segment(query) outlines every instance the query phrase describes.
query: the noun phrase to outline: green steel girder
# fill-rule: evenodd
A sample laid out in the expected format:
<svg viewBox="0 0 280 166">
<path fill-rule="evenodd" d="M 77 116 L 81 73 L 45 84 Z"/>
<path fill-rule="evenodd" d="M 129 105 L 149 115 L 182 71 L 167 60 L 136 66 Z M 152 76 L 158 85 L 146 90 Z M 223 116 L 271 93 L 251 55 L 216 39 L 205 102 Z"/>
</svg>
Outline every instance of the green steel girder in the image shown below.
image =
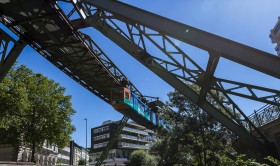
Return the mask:
<svg viewBox="0 0 280 166">
<path fill-rule="evenodd" d="M 144 31 L 149 28 L 143 27 L 145 28 L 139 28 L 137 24 L 133 26 L 139 30 L 139 36 L 143 38 L 142 35 L 146 38 L 168 56 L 173 62 L 168 61 L 155 57 L 154 58 L 163 63 L 168 67 L 171 67 L 177 69 L 173 71 L 178 70 L 183 73 L 184 77 L 182 79 L 199 85 L 203 87 L 202 82 L 201 82 L 205 76 L 204 70 L 185 53 L 175 44 L 168 37 L 163 34 L 152 34 L 154 33 L 149 34 Z M 279 102 L 274 99 L 280 95 L 280 91 L 278 90 L 248 84 L 225 79 L 219 78 L 212 76 L 211 79 L 211 85 L 210 89 L 219 91 L 225 94 L 230 94 L 249 99 L 273 105 L 280 106 Z M 79 19 L 71 21 L 75 27 L 80 28 L 89 27 L 83 21 L 87 22 L 89 20 L 94 19 L 95 16 L 88 16 L 85 20 Z M 183 64 L 181 64 L 171 55 L 167 48 L 167 43 L 173 47 L 176 48 L 177 52 L 173 52 L 173 54 L 181 55 L 182 57 Z M 154 40 L 153 40 L 152 36 L 156 36 L 162 38 L 163 46 L 161 46 Z M 187 63 L 194 65 L 197 69 L 188 69 Z M 123 33 L 123 35 L 126 35 L 126 38 L 133 38 L 133 35 L 128 35 Z M 263 92 L 264 95 L 256 95 L 255 91 L 256 92 Z M 219 57 L 219 55 L 216 51 L 214 56 Z M 225 85 L 230 85 L 230 88 L 226 88 Z M 144 42 L 143 47 L 145 51 L 145 44 Z M 112 18 L 116 18 L 117 17 L 109 16 Z M 109 18 L 105 16 L 101 17 Z M 122 31 L 120 28 L 118 31 Z M 190 77 L 186 77 L 187 74 Z M 117 26 L 113 28 L 118 28 Z"/>
<path fill-rule="evenodd" d="M 1 13 L 7 14 L 9 17 L 2 17 L 0 21 L 3 23 L 21 38 L 52 63 L 80 84 L 105 101 L 109 103 L 108 94 L 108 90 L 104 89 L 104 94 L 101 85 L 90 80 L 85 76 L 90 74 L 87 61 L 83 62 L 81 56 L 78 52 L 82 50 L 86 50 L 88 56 L 94 58 L 92 65 L 99 64 L 104 71 L 102 79 L 108 83 L 112 81 L 112 85 L 117 86 L 119 78 L 125 77 L 119 70 L 91 39 L 77 31 L 73 24 L 78 28 L 90 25 L 94 27 L 126 51 L 144 65 L 160 77 L 219 121 L 228 128 L 234 132 L 249 146 L 253 149 L 257 149 L 265 155 L 271 155 L 275 156 L 273 148 L 264 136 L 258 130 L 233 101 L 229 98 L 228 94 L 232 94 L 243 97 L 276 105 L 280 103 L 273 101 L 280 93 L 276 90 L 213 77 L 220 56 L 275 77 L 280 79 L 280 58 L 261 51 L 200 30 L 168 19 L 125 4 L 117 1 L 107 0 L 81 0 L 81 4 L 71 1 L 76 9 L 82 9 L 81 17 L 89 17 L 84 20 L 81 19 L 71 22 L 54 1 L 33 0 L 27 2 L 22 0 L 12 1 L 5 1 L 0 7 Z M 186 54 L 171 41 L 169 36 L 207 51 L 210 55 L 209 64 L 205 72 Z M 166 61 L 162 59 L 150 55 L 146 49 L 144 37 L 150 41 L 167 55 L 170 61 Z M 125 24 L 127 29 L 128 35 L 119 27 L 114 23 L 113 19 L 116 19 Z M 10 66 L 17 55 L 21 47 L 17 46 L 9 61 L 5 61 Z M 255 94 L 253 90 L 261 90 L 272 94 L 268 96 L 260 97 Z M 168 42 L 176 48 L 178 52 L 168 52 L 164 42 Z M 164 44 L 163 48 L 152 39 L 152 35 L 161 37 Z M 78 59 L 85 67 L 85 71 L 81 71 L 72 61 Z M 224 113 L 212 104 L 209 99 L 213 100 L 229 112 Z M 179 63 L 171 55 L 178 54 L 182 55 L 184 64 Z M 200 92 L 198 92 L 188 86 L 188 83 L 194 83 L 201 87 Z M 246 88 L 251 92 L 248 94 L 243 94 L 233 91 L 241 88 Z M 189 69 L 186 65 L 186 61 L 192 63 L 197 69 Z M 30 15 L 22 15 L 15 11 L 30 11 Z M 224 88 L 223 83 L 229 83 L 233 85 L 233 88 Z M 233 112 L 228 111 L 224 104 L 231 104 Z M 219 100 L 221 94 L 225 96 L 227 100 Z M 147 33 L 146 29 L 152 30 L 157 34 Z M 218 95 L 211 92 L 211 89 L 218 90 Z M 71 53 L 67 53 L 62 47 L 67 47 Z M 238 119 L 237 113 L 238 113 L 245 119 Z M 94 86 L 99 86 L 100 92 L 97 91 Z M 32 9 L 38 6 L 39 12 Z M 64 58 L 57 62 L 59 56 Z M 42 46 L 50 46 L 49 50 Z M 73 9 L 68 16 L 73 15 Z M 45 17 L 39 14 L 46 13 Z M 13 25 L 13 23 L 18 24 L 22 26 Z M 181 74 L 174 72 L 179 70 Z M 69 42 L 69 46 L 64 44 Z M 84 24 L 85 21 L 88 25 Z M 137 34 L 133 31 L 136 30 Z"/>
<path fill-rule="evenodd" d="M 21 38 L 39 53 L 48 60 L 74 80 L 78 83 L 103 100 L 109 103 L 110 94 L 110 90 L 107 89 L 106 94 L 98 92 L 104 89 L 100 88 L 102 84 L 89 83 L 80 78 L 79 71 L 73 72 L 65 65 L 63 60 L 67 61 L 71 58 L 70 53 L 68 57 L 68 54 L 62 51 L 61 51 L 59 47 L 55 47 L 50 50 L 46 50 L 42 49 L 42 46 L 46 46 L 46 43 L 63 44 L 64 42 L 68 42 L 70 48 L 73 45 L 79 47 L 79 49 L 86 51 L 88 56 L 92 58 L 92 62 L 96 61 L 100 63 L 94 56 L 93 50 L 91 50 L 83 40 L 81 36 L 78 32 L 73 30 L 63 15 L 59 10 L 59 8 L 55 8 L 52 3 L 48 4 L 41 0 L 28 1 L 28 2 L 20 0 L 18 1 L 9 1 L 5 2 L 0 6 L 1 16 L 1 22 L 5 25 L 9 25 L 8 28 L 17 35 Z M 33 8 L 42 9 L 44 13 L 53 13 L 52 17 L 44 18 L 45 25 L 37 20 L 28 24 L 23 24 L 20 26 L 10 26 L 14 21 L 23 20 L 27 19 L 34 16 L 41 12 L 40 10 L 33 10 Z M 112 85 L 118 86 L 118 82 L 110 77 L 109 76 L 106 78 L 110 79 Z M 22 15 L 19 11 L 27 11 L 30 10 L 29 15 Z M 107 71 L 105 67 L 103 67 L 104 69 L 103 73 L 106 75 L 111 75 Z M 75 48 L 70 51 L 75 54 L 80 54 L 74 50 L 78 48 Z M 64 59 L 59 61 L 58 62 L 57 57 L 64 57 Z M 71 44 L 70 40 L 79 44 Z M 46 24 L 51 21 L 53 24 Z M 83 78 L 91 78 L 87 76 Z M 95 75 L 92 72 L 91 75 Z M 97 85 L 99 87 L 97 90 Z M 56 36 L 53 32 L 55 32 Z"/>
<path fill-rule="evenodd" d="M 110 88 L 121 86 L 119 82 L 121 79 L 126 77 L 95 43 L 90 38 L 74 29 L 66 16 L 54 1 L 35 0 L 31 1 L 18 0 L 18 1 L 10 0 L 12 1 L 6 1 L 0 6 L 1 16 L 1 22 L 30 45 L 43 56 L 68 75 L 80 84 L 102 99 L 106 102 L 109 102 L 110 94 Z M 131 87 L 136 94 L 140 94 L 139 90 L 131 83 Z M 95 75 L 96 68 L 101 68 L 104 70 L 99 70 Z"/>
<path fill-rule="evenodd" d="M 227 101 L 219 101 L 218 97 L 208 91 L 213 87 L 208 88 L 208 90 L 201 89 L 201 93 L 199 94 L 189 87 L 184 81 L 192 82 L 189 80 L 183 80 L 184 76 L 179 76 L 171 72 L 167 67 L 163 67 L 164 60 L 152 56 L 147 53 L 143 39 L 140 38 L 138 42 L 134 41 L 133 36 L 134 35 L 142 36 L 145 32 L 145 28 L 148 26 L 143 26 L 142 31 L 136 34 L 132 32 L 132 26 L 139 27 L 137 21 L 129 19 L 125 15 L 120 16 L 118 12 L 106 14 L 102 9 L 108 9 L 102 2 L 104 6 L 100 7 L 100 3 L 98 1 L 98 5 L 95 4 L 95 0 L 92 1 L 88 0 L 86 5 L 97 6 L 97 10 L 93 10 L 97 13 L 93 13 L 83 20 L 86 24 L 82 23 L 81 20 L 74 20 L 72 24 L 80 26 L 91 26 L 98 30 L 126 51 L 136 59 L 184 95 L 195 103 L 196 103 L 203 109 L 240 137 L 243 141 L 253 149 L 258 149 L 264 156 L 269 154 L 275 156 L 274 148 L 271 144 L 258 130 L 254 125 L 230 98 L 225 94 L 227 98 Z M 200 85 L 207 84 L 208 81 L 213 79 L 214 72 L 221 54 L 212 50 L 209 50 L 210 58 L 209 64 L 202 78 L 202 83 L 199 83 L 199 80 L 203 71 L 198 66 L 198 72 L 196 71 L 185 70 L 185 72 L 189 71 L 194 83 L 198 83 Z M 227 114 L 212 105 L 207 98 L 212 97 L 218 104 L 222 105 L 225 103 L 231 103 L 233 108 L 238 111 L 232 113 L 228 110 Z M 127 25 L 127 30 L 130 34 L 126 34 L 122 29 L 117 26 L 111 27 L 116 24 L 111 19 L 117 19 Z M 133 7 L 127 5 L 119 8 L 119 10 L 129 10 Z M 242 120 L 237 117 L 237 112 L 241 114 L 245 119 Z M 157 34 L 150 34 L 150 36 L 160 34 L 160 32 Z M 213 86 L 217 83 L 214 81 Z M 108 1 L 106 1 L 106 5 L 108 5 Z M 202 94 L 206 97 L 201 97 Z M 222 107 L 227 110 L 225 106 Z M 84 13 L 90 13 L 89 11 Z M 146 12 L 145 10 L 140 12 Z M 262 88 L 268 90 L 268 89 Z"/>
<path fill-rule="evenodd" d="M 91 5 L 96 7 L 102 10 L 107 11 L 115 15 L 119 16 L 119 19 L 126 18 L 122 21 L 134 23 L 138 23 L 154 30 L 172 37 L 184 42 L 188 43 L 196 47 L 206 50 L 217 52 L 221 55 L 220 56 L 246 66 L 275 77 L 280 79 L 280 58 L 268 53 L 241 44 L 218 36 L 201 30 L 166 18 L 126 4 L 118 1 L 110 0 L 81 0 L 82 3 Z M 165 26 L 158 26 L 163 25 Z"/>
<path fill-rule="evenodd" d="M 200 92 L 199 96 L 198 103 L 202 102 L 206 97 L 207 93 L 208 93 L 215 82 L 214 77 L 214 73 L 218 64 L 219 58 L 220 58 L 218 54 L 216 53 L 209 53 L 210 56 L 209 57 L 208 63 L 207 65 L 205 74 L 201 74 L 200 76 L 204 77 L 202 78 L 197 78 L 201 80 L 202 80 L 200 84 L 201 88 L 199 94 Z"/>
<path fill-rule="evenodd" d="M 14 40 L 14 39 L 1 29 L 0 30 L 0 82 L 2 82 L 2 81 L 8 72 L 16 61 L 16 60 L 26 45 L 21 39 L 17 41 Z M 10 51 L 8 51 L 8 47 L 9 43 L 13 43 L 14 44 Z"/>
<path fill-rule="evenodd" d="M 110 104 L 111 89 L 122 87 L 120 83 L 121 80 L 126 77 L 98 46 L 90 37 L 80 32 L 72 26 L 69 19 L 54 0 L 32 0 L 28 1 L 22 0 L 12 0 L 10 1 L 3 1 L 0 7 L 0 12 L 1 14 L 0 21 L 13 32 L 49 61 L 78 83 L 106 102 Z M 130 82 L 129 88 L 137 95 L 141 95 L 138 89 Z M 141 121 L 136 119 L 142 116 L 135 113 L 134 121 Z M 75 12 L 72 10 L 68 15 L 69 17 Z"/>
<path fill-rule="evenodd" d="M 171 73 L 168 71 L 155 61 L 153 59 L 151 55 L 144 51 L 140 52 L 135 52 L 132 46 L 131 41 L 129 41 L 125 38 L 117 33 L 113 28 L 106 27 L 106 33 L 103 28 L 98 26 L 93 26 L 98 30 L 126 51 L 145 66 L 156 74 L 160 77 L 189 99 L 195 103 L 198 103 L 199 95 Z M 266 155 L 271 155 L 274 153 L 270 147 L 270 143 L 264 144 L 259 141 L 252 135 L 242 126 L 239 125 L 207 101 L 204 99 L 198 104 L 201 108 L 214 117 L 225 126 L 236 134 L 253 149 L 256 148 L 263 152 Z M 139 50 L 142 48 L 138 48 Z M 91 24 L 92 25 L 95 23 Z"/>
</svg>

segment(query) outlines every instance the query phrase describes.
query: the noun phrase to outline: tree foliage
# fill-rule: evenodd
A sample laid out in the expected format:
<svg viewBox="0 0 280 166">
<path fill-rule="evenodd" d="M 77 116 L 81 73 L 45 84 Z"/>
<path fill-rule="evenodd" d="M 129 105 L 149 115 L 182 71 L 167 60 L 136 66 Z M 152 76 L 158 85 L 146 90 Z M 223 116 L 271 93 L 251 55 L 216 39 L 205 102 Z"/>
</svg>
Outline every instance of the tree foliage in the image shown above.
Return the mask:
<svg viewBox="0 0 280 166">
<path fill-rule="evenodd" d="M 137 150 L 135 151 L 131 154 L 129 158 L 129 163 L 128 161 L 127 166 L 157 166 L 157 160 L 154 156 L 149 154 L 146 152 L 142 150 Z"/>
<path fill-rule="evenodd" d="M 278 166 L 280 165 L 280 161 L 270 156 L 266 157 L 265 160 L 266 163 L 268 163 L 270 164 L 260 163 L 255 160 L 256 159 L 248 158 L 249 157 L 243 154 L 237 156 L 237 159 L 235 163 L 229 166 L 268 166 L 273 165 Z"/>
<path fill-rule="evenodd" d="M 235 151 L 231 148 L 231 141 L 233 134 L 214 119 L 178 92 L 176 91 L 169 93 L 169 97 L 170 101 L 167 105 L 177 110 L 176 112 L 169 109 L 162 109 L 161 115 L 171 127 L 170 131 L 163 130 L 159 130 L 158 135 L 158 141 L 154 143 L 152 150 L 160 156 L 160 165 L 173 165 L 177 164 L 192 165 L 223 165 L 222 157 L 228 159 L 225 152 L 232 153 Z"/>
<path fill-rule="evenodd" d="M 0 85 L 0 128 L 7 131 L 14 130 L 14 134 L 19 134 L 18 140 L 21 142 L 31 146 L 33 150 L 33 160 L 35 148 L 42 146 L 43 142 L 47 140 L 51 143 L 55 144 L 60 147 L 64 147 L 69 143 L 71 134 L 75 129 L 71 122 L 71 117 L 75 112 L 70 102 L 71 96 L 64 95 L 65 89 L 58 84 L 51 80 L 41 74 L 34 73 L 24 65 L 13 67 Z"/>
<path fill-rule="evenodd" d="M 86 160 L 85 159 L 81 159 L 78 161 L 78 165 L 85 165 L 86 164 Z"/>
</svg>

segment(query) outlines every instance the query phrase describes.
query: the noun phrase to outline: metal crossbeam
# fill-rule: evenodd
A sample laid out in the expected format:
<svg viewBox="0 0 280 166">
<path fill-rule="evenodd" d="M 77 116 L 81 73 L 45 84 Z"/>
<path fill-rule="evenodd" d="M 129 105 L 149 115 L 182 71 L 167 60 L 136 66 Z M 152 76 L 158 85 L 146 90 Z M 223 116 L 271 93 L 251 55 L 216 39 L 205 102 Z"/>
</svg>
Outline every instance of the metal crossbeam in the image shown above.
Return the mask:
<svg viewBox="0 0 280 166">
<path fill-rule="evenodd" d="M 235 59 L 229 58 L 234 55 L 226 51 L 229 55 L 225 55 L 224 49 L 220 50 L 202 46 L 211 43 L 215 43 L 216 40 L 222 40 L 227 44 L 227 48 L 237 47 L 240 55 L 254 52 L 259 54 L 256 56 L 273 60 L 273 56 L 262 56 L 259 51 L 231 41 L 216 36 L 215 40 L 211 38 L 206 40 L 210 43 L 201 43 L 199 46 L 173 34 L 171 32 L 180 30 L 181 24 L 125 4 L 108 0 L 103 1 L 95 0 L 84 0 L 82 7 L 79 5 L 80 9 L 86 10 L 83 12 L 89 15 L 83 20 L 72 20 L 73 25 L 84 27 L 92 26 L 98 30 L 126 51 L 136 59 L 188 98 L 199 105 L 203 109 L 240 137 L 243 141 L 253 149 L 257 148 L 265 155 L 274 154 L 274 150 L 270 143 L 266 138 L 247 117 L 239 107 L 231 99 L 227 94 L 234 94 L 256 100 L 278 105 L 280 104 L 268 99 L 273 96 L 277 96 L 279 92 L 270 89 L 242 83 L 220 79 L 213 76 L 220 56 L 233 60 L 247 66 L 261 71 L 268 74 L 273 75 L 272 72 L 267 73 L 265 66 L 256 69 L 254 65 L 245 63 L 246 58 L 241 58 L 240 62 Z M 210 56 L 206 72 L 177 46 L 172 41 L 168 36 L 170 36 L 208 51 Z M 150 55 L 147 51 L 145 40 L 149 40 L 165 54 L 170 59 L 166 60 Z M 240 85 L 249 89 L 250 94 L 243 94 L 234 92 L 233 89 L 224 89 L 221 83 L 229 82 L 235 86 Z M 264 97 L 257 97 L 252 90 L 256 89 L 276 93 L 272 95 Z M 154 23 L 158 25 L 165 25 L 171 22 L 174 27 L 160 30 L 156 28 L 164 26 L 155 26 Z M 152 38 L 155 36 L 162 38 L 162 45 Z M 142 16 L 152 16 L 148 20 L 138 17 L 136 13 Z M 187 67 L 186 63 L 190 63 L 197 68 L 191 69 Z M 167 43 L 177 50 L 169 51 L 166 43 Z M 180 62 L 173 57 L 181 54 L 182 58 Z M 199 89 L 193 89 L 190 85 L 190 83 L 198 85 Z M 193 29 L 188 29 L 183 32 L 187 33 Z M 212 34 L 206 33 L 207 38 Z M 225 46 L 219 44 L 219 48 Z M 124 24 L 119 26 L 120 22 Z M 118 19 L 118 22 L 113 21 Z M 217 91 L 210 91 L 212 89 Z"/>
<path fill-rule="evenodd" d="M 0 21 L 27 43 L 57 67 L 90 91 L 105 101 L 109 103 L 110 88 L 120 86 L 119 82 L 121 78 L 125 77 L 121 71 L 116 67 L 90 37 L 77 31 L 78 28 L 92 26 L 98 30 L 122 48 L 132 56 L 168 83 L 219 121 L 225 126 L 234 132 L 250 147 L 258 150 L 264 155 L 275 155 L 270 143 L 229 96 L 234 95 L 279 106 L 277 99 L 280 93 L 278 90 L 242 83 L 215 77 L 214 73 L 220 57 L 222 57 L 280 79 L 280 58 L 264 52 L 183 24 L 125 4 L 117 1 L 109 0 L 61 0 L 66 3 L 71 2 L 75 8 L 67 16 L 54 1 L 40 1 L 36 0 L 30 1 L 18 0 L 16 1 L 4 1 L 0 7 L 1 15 Z M 209 52 L 209 61 L 205 70 L 198 65 L 190 56 L 174 43 L 173 38 Z M 12 64 L 21 48 L 16 43 L 11 56 L 6 56 L 6 51 L 2 51 L 1 66 L 5 62 L 6 69 Z M 147 46 L 147 42 L 151 42 L 153 46 L 159 49 L 166 55 L 167 59 L 149 54 L 150 50 Z M 78 11 L 82 19 L 70 21 L 68 17 Z M 3 50 L 7 50 L 6 40 L 3 40 Z M 132 84 L 133 93 L 141 93 L 135 88 Z M 266 92 L 263 96 L 258 95 L 256 91 Z M 240 89 L 248 90 L 240 92 Z M 232 85 L 230 87 L 224 85 Z"/>
<path fill-rule="evenodd" d="M 158 34 L 148 33 L 146 27 L 141 28 L 137 25 L 135 25 L 134 28 L 141 32 L 140 35 L 143 39 L 142 35 L 146 38 L 151 42 L 158 48 L 166 54 L 173 62 L 168 61 L 155 57 L 160 64 L 164 65 L 168 68 L 172 68 L 171 72 L 178 73 L 178 69 L 182 73 L 183 79 L 189 82 L 200 84 L 201 80 L 205 74 L 203 69 L 195 62 L 171 40 L 165 35 L 157 33 Z M 269 104 L 276 105 L 280 106 L 280 103 L 275 101 L 275 98 L 280 95 L 280 91 L 264 87 L 257 86 L 239 82 L 218 78 L 212 75 L 211 80 L 207 86 L 211 85 L 213 86 L 207 87 L 213 90 L 217 90 L 223 93 L 226 93 L 238 96 L 257 101 Z M 73 25 L 79 28 L 84 28 L 90 26 L 83 23 L 82 19 L 72 20 Z M 153 37 L 161 37 L 163 45 L 158 44 Z M 182 57 L 182 63 L 178 62 L 172 55 L 178 55 Z M 172 52 L 167 49 L 167 45 L 175 48 L 177 52 Z M 84 20 L 86 22 L 93 20 L 95 16 L 90 16 Z M 193 65 L 197 69 L 188 69 L 187 64 Z M 265 94 L 264 96 L 256 95 L 255 91 L 262 92 Z M 231 86 L 231 88 L 224 88 L 225 84 Z M 126 38 L 130 38 L 128 34 L 123 34 Z M 243 91 L 238 91 L 241 89 L 246 89 Z M 121 28 L 116 30 L 121 31 Z M 143 48 L 145 50 L 145 43 Z M 107 18 L 109 17 L 103 16 L 101 16 Z M 178 77 L 182 77 L 179 74 Z M 117 26 L 113 28 L 118 28 Z"/>
<path fill-rule="evenodd" d="M 0 21 L 40 54 L 52 63 L 71 78 L 91 92 L 106 102 L 110 104 L 111 89 L 122 87 L 120 83 L 121 80 L 126 77 L 98 46 L 90 37 L 80 32 L 74 27 L 72 25 L 68 17 L 75 13 L 73 9 L 68 16 L 64 13 L 55 1 L 33 0 L 28 1 L 22 0 L 18 0 L 16 1 L 5 1 L 0 7 L 1 16 Z M 141 94 L 135 86 L 130 82 L 129 87 L 135 94 L 140 96 Z M 135 116 L 131 117 L 135 122 L 141 123 L 141 119 L 142 115 L 135 113 Z M 148 127 L 152 124 L 145 124 L 142 125 Z"/>
<path fill-rule="evenodd" d="M 120 135 L 123 129 L 127 123 L 127 122 L 129 119 L 128 117 L 124 116 L 123 117 L 119 123 L 117 128 L 114 132 L 113 136 L 110 139 L 107 145 L 103 151 L 101 155 L 98 159 L 97 164 L 96 162 L 95 166 L 101 166 L 103 162 L 107 157 L 109 152 L 115 144 L 117 142 L 118 138 Z"/>
<path fill-rule="evenodd" d="M 13 1 L 2 4 L 0 10 L 4 11 L 0 21 L 37 51 L 61 70 L 94 94 L 102 99 L 106 102 L 109 102 L 110 94 L 110 88 L 121 86 L 119 83 L 121 79 L 126 77 L 95 43 L 88 37 L 84 34 L 80 33 L 72 27 L 70 22 L 67 17 L 57 5 L 54 1 L 48 1 L 47 3 L 43 3 L 40 1 L 30 1 L 27 3 L 22 0 L 16 2 Z M 138 89 L 131 83 L 131 88 L 133 92 L 139 95 L 140 93 Z M 24 10 L 31 12 L 27 15 L 22 15 L 18 12 Z M 11 7 L 14 6 L 14 12 L 5 11 L 5 8 Z M 32 9 L 36 7 L 36 11 Z M 16 25 L 20 22 L 20 26 Z M 70 12 L 73 14 L 73 10 Z"/>
<path fill-rule="evenodd" d="M 219 59 L 219 55 L 218 55 L 214 53 L 210 53 L 210 54 L 205 74 L 201 74 L 200 76 L 202 76 L 201 81 L 199 79 L 198 84 L 201 87 L 199 96 L 198 103 L 202 102 L 206 97 L 207 93 L 208 92 L 209 92 L 211 88 L 214 84 L 215 83 L 214 76 L 213 76 L 215 71 L 218 64 Z"/>
<path fill-rule="evenodd" d="M 106 67 L 115 77 L 116 79 L 121 80 L 124 78 L 128 80 L 128 79 L 123 73 L 108 57 L 94 41 L 88 35 L 84 34 L 83 33 L 83 38 L 88 44 L 91 49 L 94 50 L 95 53 L 101 61 Z M 141 93 L 131 82 L 129 89 L 137 95 L 140 96 L 141 94 Z"/>
<path fill-rule="evenodd" d="M 198 101 L 199 95 L 179 79 L 155 61 L 151 55 L 144 51 L 139 52 L 135 52 L 135 50 L 142 50 L 136 44 L 137 48 L 135 48 L 131 42 L 122 36 L 114 29 L 109 27 L 109 25 L 105 26 L 103 22 L 102 26 L 93 25 L 96 23 L 92 22 L 92 25 L 98 30 L 108 37 L 122 48 L 129 53 L 147 67 L 163 79 L 177 90 L 195 103 L 199 102 Z M 267 147 L 263 145 L 253 137 L 250 133 L 245 130 L 243 126 L 238 125 L 219 110 L 206 101 L 204 100 L 200 103 L 200 107 L 216 118 L 218 120 L 224 125 L 234 132 L 253 147 L 258 147 L 263 151 L 268 152 L 271 150 L 265 150 Z M 103 30 L 106 29 L 106 31 Z"/>
<path fill-rule="evenodd" d="M 119 16 L 122 21 L 129 22 L 138 23 L 159 32 L 187 43 L 204 50 L 211 50 L 219 53 L 221 57 L 223 57 L 238 63 L 267 74 L 275 77 L 280 79 L 280 58 L 268 53 L 241 44 L 218 36 L 198 29 L 163 17 L 132 6 L 126 4 L 118 1 L 110 0 L 81 0 L 82 3 L 92 5 L 98 8 Z M 165 26 L 158 26 L 163 25 Z"/>
<path fill-rule="evenodd" d="M 2 82 L 2 81 L 12 66 L 15 62 L 17 58 L 25 47 L 27 45 L 21 40 L 15 41 L 14 39 L 1 29 L 0 30 L 0 82 Z M 8 46 L 11 42 L 12 43 L 14 44 L 11 50 L 9 52 L 8 50 Z"/>
</svg>

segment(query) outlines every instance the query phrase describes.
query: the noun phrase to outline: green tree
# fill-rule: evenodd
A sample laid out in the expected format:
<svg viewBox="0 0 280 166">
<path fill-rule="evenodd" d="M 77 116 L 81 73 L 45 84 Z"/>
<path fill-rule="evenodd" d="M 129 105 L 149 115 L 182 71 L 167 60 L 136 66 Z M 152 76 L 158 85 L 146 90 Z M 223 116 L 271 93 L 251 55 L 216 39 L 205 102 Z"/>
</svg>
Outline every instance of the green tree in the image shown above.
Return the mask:
<svg viewBox="0 0 280 166">
<path fill-rule="evenodd" d="M 64 95 L 65 89 L 58 84 L 51 80 L 41 74 L 34 73 L 24 65 L 13 67 L 0 85 L 0 108 L 1 112 L 0 121 L 0 127 L 6 130 L 15 129 L 14 131 L 19 134 L 18 140 L 22 143 L 29 145 L 32 149 L 32 161 L 34 161 L 34 156 L 36 149 L 40 148 L 45 140 L 60 147 L 65 147 L 69 142 L 71 133 L 76 129 L 71 123 L 71 117 L 75 112 L 70 102 L 71 96 Z"/>
<path fill-rule="evenodd" d="M 78 165 L 85 165 L 86 163 L 85 159 L 81 159 L 78 161 Z"/>
<path fill-rule="evenodd" d="M 157 166 L 157 161 L 156 157 L 153 157 L 155 156 L 149 154 L 143 150 L 135 150 L 137 151 L 132 151 L 134 152 L 130 155 L 129 160 L 127 164 L 127 166 Z"/>
<path fill-rule="evenodd" d="M 212 117 L 208 115 L 202 110 L 177 91 L 169 93 L 169 97 L 170 101 L 167 105 L 177 110 L 176 112 L 169 109 L 161 109 L 161 115 L 165 120 L 165 121 L 172 126 L 170 130 L 159 130 L 158 133 L 159 140 L 153 145 L 152 150 L 161 157 L 160 165 L 173 165 L 177 164 L 192 165 L 221 165 L 221 158 L 225 156 L 226 151 L 233 153 L 234 151 L 231 147 L 231 141 L 233 134 L 219 123 Z"/>
</svg>

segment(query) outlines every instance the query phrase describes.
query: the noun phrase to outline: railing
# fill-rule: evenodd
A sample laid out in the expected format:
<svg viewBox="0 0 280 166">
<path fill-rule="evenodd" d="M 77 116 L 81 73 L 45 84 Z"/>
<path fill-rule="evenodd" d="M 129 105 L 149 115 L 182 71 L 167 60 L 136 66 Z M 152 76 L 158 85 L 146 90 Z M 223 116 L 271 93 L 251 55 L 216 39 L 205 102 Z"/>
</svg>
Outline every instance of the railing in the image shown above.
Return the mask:
<svg viewBox="0 0 280 166">
<path fill-rule="evenodd" d="M 126 124 L 132 126 L 143 129 L 143 130 L 147 130 L 146 129 L 145 127 L 140 125 L 136 123 L 130 122 L 129 122 Z"/>
<path fill-rule="evenodd" d="M 134 136 L 123 134 L 122 134 L 118 137 L 121 139 L 125 138 L 128 139 L 138 141 L 145 142 L 149 142 L 148 139 L 144 138 L 141 138 Z"/>
<path fill-rule="evenodd" d="M 127 131 L 135 133 L 144 135 L 148 135 L 148 133 L 143 131 L 131 128 L 127 127 L 125 127 L 124 126 L 123 131 Z"/>
<path fill-rule="evenodd" d="M 129 143 L 121 142 L 119 142 L 118 145 L 118 147 L 124 147 L 136 149 L 150 149 L 150 146 L 148 145 L 141 145 Z"/>
<path fill-rule="evenodd" d="M 133 103 L 133 109 L 144 117 L 149 121 L 151 120 L 150 117 L 151 113 L 151 109 L 142 101 L 141 102 L 140 98 L 133 93 L 131 93 L 131 100 Z"/>
<path fill-rule="evenodd" d="M 273 121 L 279 118 L 280 116 L 280 107 L 278 106 L 269 105 L 265 105 L 265 106 L 256 111 L 254 111 L 254 113 L 247 117 L 255 124 L 256 127 L 260 127 Z M 280 102 L 279 98 L 278 100 L 277 98 L 278 102 Z"/>
</svg>

